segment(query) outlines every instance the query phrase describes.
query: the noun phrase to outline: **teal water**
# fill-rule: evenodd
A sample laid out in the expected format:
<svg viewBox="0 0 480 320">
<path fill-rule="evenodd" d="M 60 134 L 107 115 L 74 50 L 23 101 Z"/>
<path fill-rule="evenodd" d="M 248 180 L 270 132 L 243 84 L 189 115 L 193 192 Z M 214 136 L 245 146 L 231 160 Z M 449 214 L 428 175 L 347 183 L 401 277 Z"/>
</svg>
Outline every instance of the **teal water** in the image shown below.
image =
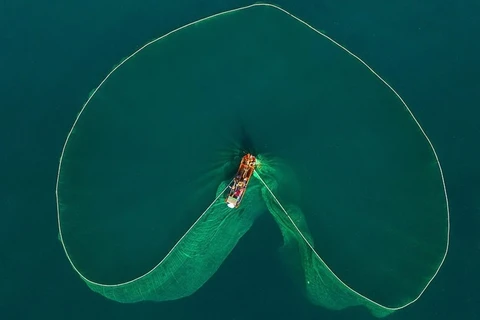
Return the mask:
<svg viewBox="0 0 480 320">
<path fill-rule="evenodd" d="M 337 314 L 310 306 L 294 295 L 287 294 L 290 285 L 281 271 L 268 268 L 277 257 L 264 253 L 274 251 L 280 241 L 278 234 L 265 234 L 274 225 L 267 220 L 257 226 L 227 263 L 225 268 L 196 296 L 176 303 L 122 306 L 106 301 L 87 290 L 69 267 L 57 241 L 53 189 L 60 148 L 75 116 L 90 90 L 97 85 L 114 64 L 146 41 L 194 19 L 234 6 L 240 3 L 198 4 L 186 10 L 183 3 L 169 6 L 145 3 L 139 10 L 133 3 L 127 3 L 122 7 L 84 2 L 75 6 L 61 7 L 16 3 L 1 10 L 5 45 L 9 50 L 2 52 L 1 65 L 5 104 L 1 106 L 2 159 L 2 212 L 6 218 L 1 225 L 2 244 L 15 243 L 11 247 L 5 246 L 5 257 L 0 264 L 1 272 L 10 276 L 3 278 L 0 307 L 9 318 L 63 318 L 74 313 L 80 320 L 92 312 L 105 317 L 130 317 L 141 314 L 146 318 L 173 316 L 180 318 L 195 318 L 199 312 L 207 318 L 249 318 L 275 314 L 279 316 L 297 315 L 301 318 L 342 317 L 368 318 L 366 311 L 347 311 Z M 474 18 L 475 5 L 429 2 L 420 6 L 414 3 L 389 7 L 381 2 L 367 2 L 361 7 L 353 2 L 341 6 L 325 0 L 320 4 L 301 3 L 294 6 L 284 3 L 286 8 L 330 34 L 362 57 L 394 86 L 405 99 L 435 144 L 444 167 L 452 205 L 453 243 L 447 264 L 426 294 L 417 304 L 392 318 L 426 318 L 441 314 L 446 318 L 476 319 L 475 301 L 479 299 L 471 285 L 478 261 L 473 258 L 478 252 L 478 241 L 472 234 L 478 227 L 478 170 L 474 146 L 479 133 L 473 106 L 478 94 L 474 76 L 479 70 L 475 59 L 478 49 L 472 38 L 479 26 Z M 262 290 L 250 289 L 264 283 Z"/>
</svg>

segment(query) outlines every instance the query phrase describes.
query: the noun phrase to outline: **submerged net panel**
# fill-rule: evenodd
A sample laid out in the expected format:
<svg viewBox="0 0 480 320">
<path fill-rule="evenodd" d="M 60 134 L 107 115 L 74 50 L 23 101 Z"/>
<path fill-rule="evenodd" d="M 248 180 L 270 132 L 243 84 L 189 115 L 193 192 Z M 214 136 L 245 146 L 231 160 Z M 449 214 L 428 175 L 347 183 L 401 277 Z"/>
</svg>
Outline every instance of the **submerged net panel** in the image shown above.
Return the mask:
<svg viewBox="0 0 480 320">
<path fill-rule="evenodd" d="M 342 282 L 325 263 L 315 250 L 315 244 L 302 210 L 297 206 L 292 204 L 285 207 L 280 203 L 273 190 L 278 190 L 278 179 L 282 174 L 271 169 L 267 171 L 262 169 L 262 176 L 257 171 L 255 176 L 263 184 L 262 197 L 273 217 L 279 226 L 283 236 L 284 244 L 280 251 L 290 266 L 299 287 L 303 289 L 305 296 L 313 303 L 332 310 L 339 310 L 356 306 L 366 306 L 375 317 L 385 317 L 394 311 L 358 294 Z M 298 263 L 302 268 L 296 267 Z"/>
<path fill-rule="evenodd" d="M 250 228 L 256 217 L 262 210 L 259 183 L 252 183 L 249 189 L 249 193 L 245 195 L 242 208 L 237 211 L 233 211 L 226 206 L 223 198 L 226 182 L 218 188 L 218 197 L 212 205 L 199 219 L 171 251 L 160 264 L 147 274 L 139 278 L 125 284 L 109 286 L 101 285 L 86 281 L 87 285 L 93 290 L 110 299 L 121 302 L 135 302 L 147 300 L 159 301 L 174 300 L 190 295 L 200 288 L 215 272 L 234 247 L 238 241 Z"/>
</svg>

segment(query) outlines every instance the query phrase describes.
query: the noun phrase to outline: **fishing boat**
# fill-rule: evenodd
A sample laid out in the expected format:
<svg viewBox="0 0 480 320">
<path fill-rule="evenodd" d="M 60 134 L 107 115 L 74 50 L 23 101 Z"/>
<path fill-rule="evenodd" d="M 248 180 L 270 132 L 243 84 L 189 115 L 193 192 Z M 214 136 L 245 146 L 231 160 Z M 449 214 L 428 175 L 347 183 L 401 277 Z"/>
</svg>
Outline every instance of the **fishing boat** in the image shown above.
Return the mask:
<svg viewBox="0 0 480 320">
<path fill-rule="evenodd" d="M 250 154 L 246 154 L 242 159 L 236 174 L 230 187 L 230 191 L 226 199 L 227 206 L 230 208 L 238 208 L 244 196 L 249 182 L 254 172 L 256 164 L 256 157 Z"/>
</svg>

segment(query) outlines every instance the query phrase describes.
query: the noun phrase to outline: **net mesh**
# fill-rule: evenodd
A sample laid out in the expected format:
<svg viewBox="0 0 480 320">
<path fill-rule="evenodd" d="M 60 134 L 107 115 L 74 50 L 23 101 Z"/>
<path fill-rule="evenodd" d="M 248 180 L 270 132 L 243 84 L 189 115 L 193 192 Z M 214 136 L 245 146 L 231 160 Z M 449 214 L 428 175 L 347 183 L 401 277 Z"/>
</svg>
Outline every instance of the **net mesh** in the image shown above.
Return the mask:
<svg viewBox="0 0 480 320">
<path fill-rule="evenodd" d="M 146 274 L 134 280 L 120 284 L 108 285 L 96 283 L 83 277 L 83 279 L 92 290 L 108 298 L 119 302 L 128 303 L 148 300 L 159 301 L 173 300 L 188 296 L 195 292 L 213 275 L 235 246 L 240 238 L 249 230 L 255 219 L 263 210 L 259 183 L 252 182 L 242 204 L 243 209 L 233 210 L 226 206 L 224 196 L 229 183 L 225 182 L 218 187 L 216 199 L 212 203 L 177 243 L 167 255 L 156 267 Z"/>
</svg>

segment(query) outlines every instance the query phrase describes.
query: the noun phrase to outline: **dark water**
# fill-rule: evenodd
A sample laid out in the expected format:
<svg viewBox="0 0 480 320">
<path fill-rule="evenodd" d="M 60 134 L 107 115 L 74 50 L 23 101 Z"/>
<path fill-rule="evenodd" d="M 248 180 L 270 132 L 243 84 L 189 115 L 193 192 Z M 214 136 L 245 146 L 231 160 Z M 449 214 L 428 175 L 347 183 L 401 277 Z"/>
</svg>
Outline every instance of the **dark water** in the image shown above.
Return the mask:
<svg viewBox="0 0 480 320">
<path fill-rule="evenodd" d="M 140 5 L 133 1 L 113 2 L 82 1 L 75 4 L 55 4 L 21 1 L 0 3 L 0 20 L 2 47 L 0 55 L 0 82 L 2 93 L 0 109 L 0 215 L 0 241 L 2 248 L 0 259 L 0 318 L 5 319 L 83 319 L 87 318 L 126 319 L 138 318 L 145 319 L 256 319 L 267 318 L 290 319 L 371 319 L 363 308 L 334 312 L 312 306 L 301 296 L 286 276 L 275 252 L 281 240 L 273 221 L 263 218 L 242 241 L 217 274 L 196 295 L 183 300 L 159 304 L 147 303 L 123 305 L 109 301 L 91 292 L 70 268 L 57 239 L 54 187 L 58 160 L 65 136 L 90 90 L 97 86 L 114 64 L 149 40 L 191 21 L 213 13 L 247 4 L 242 1 L 187 1 L 167 2 L 145 1 Z M 480 243 L 477 233 L 480 228 L 480 176 L 478 146 L 480 131 L 476 106 L 480 93 L 478 76 L 480 67 L 476 59 L 479 54 L 478 1 L 431 1 L 410 1 L 388 4 L 383 1 L 345 1 L 339 4 L 335 1 L 277 1 L 279 5 L 335 38 L 367 62 L 399 92 L 415 114 L 435 146 L 443 166 L 451 205 L 452 232 L 450 253 L 443 269 L 421 299 L 409 308 L 392 315 L 390 319 L 478 319 L 476 307 L 480 301 L 477 291 Z"/>
</svg>

